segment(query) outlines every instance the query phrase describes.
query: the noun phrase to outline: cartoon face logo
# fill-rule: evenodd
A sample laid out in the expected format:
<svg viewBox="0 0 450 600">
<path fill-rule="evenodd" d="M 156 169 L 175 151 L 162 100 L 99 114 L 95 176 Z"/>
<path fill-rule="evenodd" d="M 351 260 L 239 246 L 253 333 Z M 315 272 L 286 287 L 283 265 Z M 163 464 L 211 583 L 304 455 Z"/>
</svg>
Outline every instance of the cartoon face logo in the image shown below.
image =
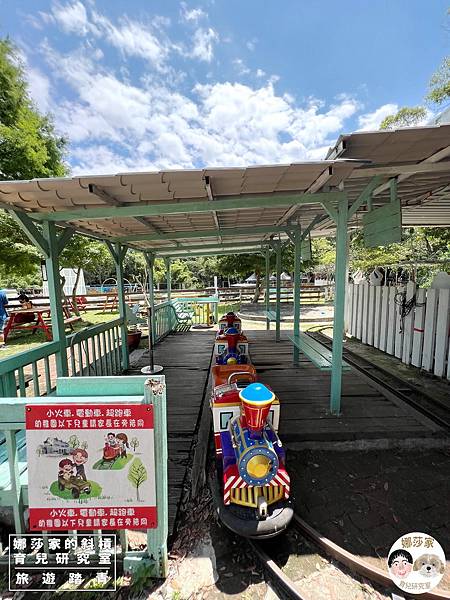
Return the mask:
<svg viewBox="0 0 450 600">
<path fill-rule="evenodd" d="M 444 573 L 445 566 L 441 560 L 437 555 L 431 554 L 423 554 L 418 558 L 414 561 L 413 570 L 418 572 L 422 576 L 427 578 L 431 578 L 440 575 Z"/>
<path fill-rule="evenodd" d="M 444 551 L 438 541 L 430 535 L 422 532 L 412 532 L 403 535 L 393 544 L 388 554 L 387 565 L 389 573 L 394 583 L 407 594 L 419 595 L 430 591 L 438 585 L 444 574 L 446 562 Z"/>
<path fill-rule="evenodd" d="M 81 449 L 76 449 L 73 453 L 73 460 L 76 465 L 81 465 L 87 462 L 88 456 L 87 452 L 85 450 Z"/>
<path fill-rule="evenodd" d="M 388 562 L 389 570 L 392 575 L 400 579 L 405 579 L 410 573 L 413 567 L 413 560 L 412 556 L 409 552 L 402 550 L 396 550 L 389 555 Z"/>
</svg>

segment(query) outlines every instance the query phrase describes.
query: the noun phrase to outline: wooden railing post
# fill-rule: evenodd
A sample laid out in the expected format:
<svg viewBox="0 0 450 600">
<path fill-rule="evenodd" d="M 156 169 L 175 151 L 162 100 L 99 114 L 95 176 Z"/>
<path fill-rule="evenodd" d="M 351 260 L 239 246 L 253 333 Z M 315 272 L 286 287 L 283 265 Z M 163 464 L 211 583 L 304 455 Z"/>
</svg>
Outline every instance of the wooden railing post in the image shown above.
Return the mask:
<svg viewBox="0 0 450 600">
<path fill-rule="evenodd" d="M 156 486 L 157 516 L 157 528 L 148 530 L 147 535 L 147 549 L 149 556 L 156 560 L 156 577 L 166 577 L 168 568 L 167 548 L 168 526 L 168 473 L 167 469 L 168 459 L 167 436 L 166 391 L 165 379 L 164 375 L 155 375 L 145 383 L 145 402 L 153 405 L 154 413 L 154 439 Z"/>
<path fill-rule="evenodd" d="M 129 368 L 129 355 L 127 339 L 128 332 L 126 318 L 126 306 L 124 284 L 123 262 L 128 248 L 118 243 L 114 244 L 108 241 L 105 241 L 108 247 L 115 263 L 117 284 L 119 314 L 122 320 L 121 327 L 121 344 L 122 370 L 125 371 Z"/>
</svg>

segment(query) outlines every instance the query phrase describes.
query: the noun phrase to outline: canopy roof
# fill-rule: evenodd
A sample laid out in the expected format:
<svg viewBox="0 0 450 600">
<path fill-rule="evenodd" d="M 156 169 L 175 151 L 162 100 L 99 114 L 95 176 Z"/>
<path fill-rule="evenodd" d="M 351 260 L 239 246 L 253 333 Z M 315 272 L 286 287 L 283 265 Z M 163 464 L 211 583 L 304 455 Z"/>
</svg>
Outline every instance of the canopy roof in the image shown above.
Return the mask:
<svg viewBox="0 0 450 600">
<path fill-rule="evenodd" d="M 333 206 L 343 197 L 335 192 L 345 191 L 350 204 L 357 200 L 370 183 L 373 188 L 373 208 L 390 202 L 389 180 L 397 176 L 399 197 L 403 207 L 403 225 L 450 226 L 450 124 L 390 131 L 364 132 L 341 136 L 324 161 L 241 168 L 219 168 L 120 174 L 103 176 L 87 176 L 0 182 L 0 207 L 24 212 L 36 221 L 48 219 L 102 239 L 117 241 L 142 250 L 154 251 L 160 254 L 181 253 L 183 247 L 216 248 L 244 249 L 258 243 L 272 233 L 283 233 L 282 228 L 294 220 L 304 228 L 313 222 L 312 235 L 331 235 L 336 225 L 320 202 L 327 201 Z M 349 227 L 357 227 L 367 207 L 364 202 L 352 217 Z"/>
</svg>

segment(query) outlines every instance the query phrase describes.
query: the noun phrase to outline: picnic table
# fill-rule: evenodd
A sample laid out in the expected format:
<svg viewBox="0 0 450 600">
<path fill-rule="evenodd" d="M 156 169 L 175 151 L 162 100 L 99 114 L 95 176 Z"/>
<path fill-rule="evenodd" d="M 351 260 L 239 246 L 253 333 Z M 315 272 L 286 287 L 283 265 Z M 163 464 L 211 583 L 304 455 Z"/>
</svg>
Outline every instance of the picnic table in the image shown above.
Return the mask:
<svg viewBox="0 0 450 600">
<path fill-rule="evenodd" d="M 43 330 L 48 342 L 52 340 L 52 336 L 51 325 L 48 321 L 50 314 L 50 308 L 44 308 L 30 307 L 32 308 L 10 310 L 8 319 L 3 332 L 5 343 L 11 331 L 23 330 L 27 331 L 32 330 L 32 334 L 37 330 Z M 73 329 L 73 323 L 82 319 L 78 316 L 71 316 L 70 312 L 67 307 L 63 307 L 65 316 L 64 323 Z M 24 319 L 22 316 L 28 316 L 33 315 L 32 319 Z M 44 317 L 45 314 L 47 317 L 47 321 Z"/>
</svg>

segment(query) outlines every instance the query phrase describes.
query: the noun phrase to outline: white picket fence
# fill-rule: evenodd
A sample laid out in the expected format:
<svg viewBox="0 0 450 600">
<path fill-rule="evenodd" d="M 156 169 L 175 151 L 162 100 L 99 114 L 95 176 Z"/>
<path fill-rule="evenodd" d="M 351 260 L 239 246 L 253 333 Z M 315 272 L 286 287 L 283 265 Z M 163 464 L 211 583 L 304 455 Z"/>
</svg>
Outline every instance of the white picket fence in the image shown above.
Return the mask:
<svg viewBox="0 0 450 600">
<path fill-rule="evenodd" d="M 411 282 L 404 286 L 372 286 L 365 282 L 360 284 L 348 284 L 346 303 L 346 330 L 349 335 L 382 351 L 401 359 L 403 363 L 421 368 L 440 377 L 450 379 L 450 346 L 449 342 L 450 326 L 450 289 L 421 289 Z M 402 323 L 400 306 L 401 298 L 398 293 L 406 291 L 406 302 L 416 297 L 415 303 L 411 311 L 404 318 Z"/>
</svg>

